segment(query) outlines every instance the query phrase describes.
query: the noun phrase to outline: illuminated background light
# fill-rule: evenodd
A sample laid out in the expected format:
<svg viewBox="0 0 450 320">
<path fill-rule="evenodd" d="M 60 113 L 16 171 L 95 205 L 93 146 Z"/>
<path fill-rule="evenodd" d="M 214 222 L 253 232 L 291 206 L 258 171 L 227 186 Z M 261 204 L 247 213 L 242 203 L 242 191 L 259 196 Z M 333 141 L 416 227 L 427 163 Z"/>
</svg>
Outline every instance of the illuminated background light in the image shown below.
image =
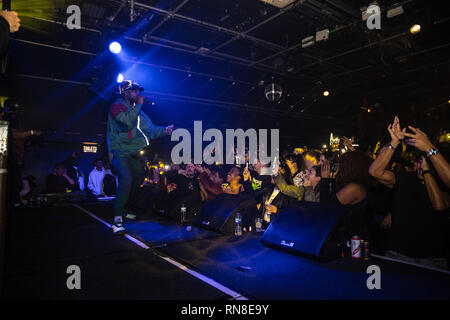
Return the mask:
<svg viewBox="0 0 450 320">
<path fill-rule="evenodd" d="M 117 77 L 117 83 L 121 83 L 122 82 L 124 78 L 122 74 L 120 72 Z"/>
<path fill-rule="evenodd" d="M 420 32 L 421 28 L 422 27 L 418 24 L 415 24 L 411 26 L 410 31 L 412 34 L 416 34 L 416 33 Z"/>
<path fill-rule="evenodd" d="M 329 96 L 330 92 L 329 94 L 329 91 L 324 91 L 323 94 L 325 96 Z"/>
<path fill-rule="evenodd" d="M 109 49 L 112 53 L 116 54 L 120 53 L 121 49 L 121 47 L 120 43 L 116 42 L 113 42 L 109 45 Z"/>
</svg>

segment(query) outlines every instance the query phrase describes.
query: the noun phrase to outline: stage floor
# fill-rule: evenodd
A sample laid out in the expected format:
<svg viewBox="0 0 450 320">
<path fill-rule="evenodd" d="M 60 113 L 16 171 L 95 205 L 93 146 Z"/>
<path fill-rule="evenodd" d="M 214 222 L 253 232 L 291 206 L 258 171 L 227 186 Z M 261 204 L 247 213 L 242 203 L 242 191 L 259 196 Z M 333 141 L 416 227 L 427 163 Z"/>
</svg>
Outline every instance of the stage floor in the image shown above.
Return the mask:
<svg viewBox="0 0 450 320">
<path fill-rule="evenodd" d="M 125 223 L 130 238 L 113 236 L 107 224 L 111 222 L 112 209 L 109 203 L 76 206 L 64 206 L 41 209 L 22 209 L 15 212 L 8 236 L 6 278 L 4 297 L 14 299 L 244 299 L 450 299 L 450 275 L 400 263 L 373 258 L 368 261 L 358 261 L 346 258 L 323 264 L 312 260 L 265 247 L 259 241 L 262 233 L 247 233 L 240 237 L 224 236 L 193 227 L 189 232 L 185 227 L 159 216 L 147 215 L 140 216 L 138 221 Z M 82 290 L 68 290 L 66 286 L 67 275 L 66 270 L 69 265 L 79 265 L 82 273 Z M 366 272 L 368 265 L 378 265 L 381 271 L 381 289 L 368 290 L 366 283 L 369 276 Z"/>
</svg>

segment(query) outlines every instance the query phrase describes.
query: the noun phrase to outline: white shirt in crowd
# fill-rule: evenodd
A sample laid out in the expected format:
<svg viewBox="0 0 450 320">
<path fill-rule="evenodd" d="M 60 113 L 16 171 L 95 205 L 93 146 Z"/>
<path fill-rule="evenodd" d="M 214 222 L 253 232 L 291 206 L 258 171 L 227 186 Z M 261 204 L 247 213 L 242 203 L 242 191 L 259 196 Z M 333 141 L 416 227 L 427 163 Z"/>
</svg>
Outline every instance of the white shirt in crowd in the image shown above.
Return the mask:
<svg viewBox="0 0 450 320">
<path fill-rule="evenodd" d="M 96 168 L 95 168 L 90 172 L 88 182 L 88 189 L 91 190 L 94 195 L 99 196 L 103 194 L 102 185 L 103 179 L 106 173 L 105 169 L 103 167 L 101 171 Z"/>
</svg>

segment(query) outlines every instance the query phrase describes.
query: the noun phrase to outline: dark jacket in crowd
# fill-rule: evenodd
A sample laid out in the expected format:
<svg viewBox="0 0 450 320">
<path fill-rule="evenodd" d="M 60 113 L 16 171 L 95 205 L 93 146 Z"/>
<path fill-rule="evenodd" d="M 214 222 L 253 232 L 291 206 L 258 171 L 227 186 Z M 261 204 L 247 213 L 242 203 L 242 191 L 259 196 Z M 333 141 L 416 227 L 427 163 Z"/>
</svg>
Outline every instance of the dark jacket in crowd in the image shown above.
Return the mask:
<svg viewBox="0 0 450 320">
<path fill-rule="evenodd" d="M 268 175 L 260 175 L 255 171 L 250 170 L 250 174 L 252 178 L 251 180 L 243 181 L 242 183 L 244 187 L 244 192 L 248 195 L 252 195 L 255 199 L 257 203 L 262 202 L 263 195 L 273 190 L 273 185 L 271 182 L 271 177 Z"/>
</svg>

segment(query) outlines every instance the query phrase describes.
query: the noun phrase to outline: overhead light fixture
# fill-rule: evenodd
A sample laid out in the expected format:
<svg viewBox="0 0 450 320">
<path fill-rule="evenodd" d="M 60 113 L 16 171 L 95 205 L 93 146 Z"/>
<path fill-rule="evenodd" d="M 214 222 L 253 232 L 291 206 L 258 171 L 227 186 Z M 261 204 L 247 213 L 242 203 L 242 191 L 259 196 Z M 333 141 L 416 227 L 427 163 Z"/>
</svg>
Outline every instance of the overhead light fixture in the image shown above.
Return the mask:
<svg viewBox="0 0 450 320">
<path fill-rule="evenodd" d="M 329 31 L 328 29 L 324 29 L 324 30 L 319 31 L 316 33 L 315 40 L 317 42 L 321 41 L 325 41 L 329 39 Z"/>
<path fill-rule="evenodd" d="M 329 96 L 330 92 L 328 91 L 324 91 L 323 94 L 325 96 Z"/>
<path fill-rule="evenodd" d="M 387 11 L 387 18 L 392 18 L 396 16 L 400 15 L 404 13 L 404 9 L 403 9 L 402 5 L 398 5 L 398 6 L 392 8 Z"/>
<path fill-rule="evenodd" d="M 310 36 L 308 37 L 307 37 L 303 39 L 302 40 L 302 48 L 306 48 L 310 46 L 314 45 L 314 36 Z"/>
<path fill-rule="evenodd" d="M 297 0 L 261 0 L 261 1 L 274 6 L 281 9 L 286 7 L 296 1 Z"/>
<path fill-rule="evenodd" d="M 115 41 L 111 43 L 110 42 L 109 49 L 112 53 L 116 54 L 120 53 L 121 49 L 121 47 L 120 43 L 119 43 Z"/>
<path fill-rule="evenodd" d="M 420 32 L 421 28 L 422 27 L 418 24 L 415 24 L 411 26 L 410 31 L 412 34 L 416 34 L 416 33 Z"/>
</svg>

